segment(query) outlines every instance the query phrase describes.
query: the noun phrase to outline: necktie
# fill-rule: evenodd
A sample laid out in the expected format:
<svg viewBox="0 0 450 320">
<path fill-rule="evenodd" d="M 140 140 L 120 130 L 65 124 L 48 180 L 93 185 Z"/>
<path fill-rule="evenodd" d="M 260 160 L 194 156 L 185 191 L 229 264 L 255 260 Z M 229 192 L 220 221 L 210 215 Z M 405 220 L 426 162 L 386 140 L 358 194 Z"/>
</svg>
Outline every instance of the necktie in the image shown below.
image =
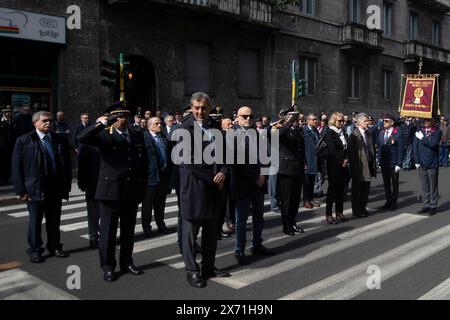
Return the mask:
<svg viewBox="0 0 450 320">
<path fill-rule="evenodd" d="M 122 136 L 124 140 L 124 141 L 128 143 L 128 135 L 125 131 L 124 133 L 123 131 Z"/>
<path fill-rule="evenodd" d="M 158 149 L 162 165 L 162 169 L 163 171 L 166 167 L 166 156 L 164 143 L 161 141 L 161 137 L 157 135 L 156 134 L 155 139 Z"/>
<path fill-rule="evenodd" d="M 388 131 L 385 131 L 384 139 L 384 143 L 385 145 L 388 139 L 388 135 L 389 137 Z"/>
<path fill-rule="evenodd" d="M 55 159 L 53 149 L 49 139 L 49 136 L 47 135 L 46 134 L 43 138 L 43 143 L 45 150 L 47 162 L 47 167 L 49 171 L 50 175 L 54 175 L 56 172 Z"/>
</svg>

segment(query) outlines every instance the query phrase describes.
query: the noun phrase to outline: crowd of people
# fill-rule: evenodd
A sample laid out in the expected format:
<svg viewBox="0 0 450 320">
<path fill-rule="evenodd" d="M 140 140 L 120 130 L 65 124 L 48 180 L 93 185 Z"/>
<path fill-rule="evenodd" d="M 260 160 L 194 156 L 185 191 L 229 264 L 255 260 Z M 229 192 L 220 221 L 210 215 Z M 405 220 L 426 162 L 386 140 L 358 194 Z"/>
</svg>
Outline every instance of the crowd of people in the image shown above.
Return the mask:
<svg viewBox="0 0 450 320">
<path fill-rule="evenodd" d="M 395 210 L 398 200 L 400 170 L 419 170 L 424 202 L 421 213 L 436 214 L 438 202 L 438 174 L 440 166 L 448 166 L 450 128 L 447 117 L 422 119 L 398 118 L 385 113 L 375 122 L 373 117 L 363 112 L 346 115 L 340 112 L 301 115 L 297 105 L 282 109 L 277 116 L 258 115 L 249 105 L 236 108 L 228 115 L 219 107 L 212 107 L 208 94 L 199 92 L 192 95 L 189 105 L 178 112 L 164 115 L 159 111 L 153 116 L 151 111 L 139 107 L 134 115 L 122 102 L 112 105 L 92 123 L 88 113 L 81 113 L 79 125 L 72 127 L 65 122 L 63 112 L 58 112 L 54 121 L 51 112 L 39 111 L 33 114 L 26 107 L 14 118 L 11 106 L 3 107 L 0 131 L 1 183 L 6 184 L 12 180 L 16 194 L 27 203 L 30 217 L 28 233 L 28 252 L 32 263 L 44 262 L 41 233 L 42 218 L 46 217 L 47 246 L 50 255 L 65 259 L 68 255 L 63 249 L 59 234 L 62 199 L 68 199 L 72 181 L 71 148 L 76 153 L 77 183 L 86 196 L 90 248 L 98 248 L 105 282 L 116 281 L 114 270 L 116 266 L 115 250 L 117 229 L 120 221 L 120 250 L 119 265 L 122 272 L 138 275 L 143 273 L 133 262 L 132 256 L 138 204 L 142 203 L 141 222 L 145 238 L 154 237 L 153 216 L 158 234 L 171 233 L 165 223 L 166 196 L 175 190 L 178 204 L 178 246 L 185 263 L 187 281 L 195 288 L 204 287 L 208 277 L 229 277 L 230 273 L 215 266 L 217 240 L 235 235 L 235 259 L 240 266 L 251 262 L 245 253 L 247 216 L 252 215 L 252 255 L 271 256 L 277 253 L 263 245 L 265 194 L 269 195 L 271 211 L 280 213 L 283 232 L 290 237 L 305 231 L 296 221 L 303 196 L 303 208 L 311 209 L 322 205 L 318 200 L 326 194 L 325 217 L 329 225 L 348 221 L 344 213 L 344 203 L 350 190 L 352 215 L 356 217 L 366 217 L 371 182 L 381 171 L 386 197 L 382 210 Z M 226 148 L 225 153 L 232 152 L 232 163 L 195 161 L 195 148 L 203 152 L 216 143 L 210 129 L 236 133 L 233 145 L 243 136 L 244 161 L 239 162 L 236 150 Z M 260 158 L 260 140 L 270 145 L 275 134 L 279 137 L 278 171 L 267 174 Z M 174 150 L 180 142 L 172 137 L 177 130 L 184 130 L 193 140 L 200 129 L 201 144 L 193 142 L 190 154 L 181 155 L 193 161 L 174 162 Z M 200 252 L 202 256 L 201 267 L 195 259 Z M 201 244 L 196 241 L 201 228 Z M 324 190 L 326 180 L 329 189 Z"/>
</svg>

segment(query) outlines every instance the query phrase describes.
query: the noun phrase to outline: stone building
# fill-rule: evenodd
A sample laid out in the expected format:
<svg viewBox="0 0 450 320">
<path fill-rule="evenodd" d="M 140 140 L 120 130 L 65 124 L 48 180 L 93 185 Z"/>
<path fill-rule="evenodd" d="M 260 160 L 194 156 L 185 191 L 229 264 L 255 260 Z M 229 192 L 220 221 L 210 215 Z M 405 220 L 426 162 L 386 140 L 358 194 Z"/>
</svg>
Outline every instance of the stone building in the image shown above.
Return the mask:
<svg viewBox="0 0 450 320">
<path fill-rule="evenodd" d="M 33 0 L 0 0 L 0 104 L 13 104 L 16 108 L 28 104 L 36 108 L 47 108 L 53 111 L 64 110 L 69 121 L 76 121 L 81 112 L 99 113 L 114 99 L 111 90 L 100 85 L 101 60 L 117 58 L 121 52 L 134 67 L 138 90 L 126 97 L 132 108 L 140 107 L 153 110 L 176 111 L 186 104 L 192 92 L 199 90 L 209 92 L 215 104 L 222 105 L 228 114 L 235 106 L 250 105 L 259 113 L 275 114 L 280 108 L 291 104 L 291 61 L 296 60 L 300 68 L 301 77 L 308 80 L 308 96 L 301 99 L 300 104 L 304 112 L 337 110 L 352 111 L 368 111 L 376 116 L 386 111 L 397 112 L 399 102 L 401 73 L 416 73 L 418 60 L 421 55 L 424 61 L 423 73 L 440 73 L 440 108 L 447 114 L 450 104 L 450 15 L 450 0 L 301 0 L 299 5 L 277 9 L 267 0 L 70 0 L 53 1 Z M 379 6 L 383 17 L 382 30 L 368 30 L 366 8 L 371 5 Z M 81 30 L 69 30 L 64 25 L 69 5 L 77 5 L 81 10 Z"/>
</svg>

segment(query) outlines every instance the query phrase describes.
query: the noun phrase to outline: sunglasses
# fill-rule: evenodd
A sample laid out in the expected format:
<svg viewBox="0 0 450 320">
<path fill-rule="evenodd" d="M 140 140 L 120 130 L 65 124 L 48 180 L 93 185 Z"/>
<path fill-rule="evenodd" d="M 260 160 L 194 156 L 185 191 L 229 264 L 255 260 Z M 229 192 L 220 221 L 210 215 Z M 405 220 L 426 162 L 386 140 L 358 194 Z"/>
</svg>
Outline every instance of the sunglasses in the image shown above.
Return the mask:
<svg viewBox="0 0 450 320">
<path fill-rule="evenodd" d="M 243 118 L 244 119 L 253 119 L 254 117 L 254 115 L 237 115 Z"/>
<path fill-rule="evenodd" d="M 386 120 L 385 118 L 384 123 L 388 123 L 392 121 L 393 120 L 387 119 Z"/>
<path fill-rule="evenodd" d="M 342 123 L 346 122 L 344 121 L 346 120 L 337 120 L 337 122 Z"/>
</svg>

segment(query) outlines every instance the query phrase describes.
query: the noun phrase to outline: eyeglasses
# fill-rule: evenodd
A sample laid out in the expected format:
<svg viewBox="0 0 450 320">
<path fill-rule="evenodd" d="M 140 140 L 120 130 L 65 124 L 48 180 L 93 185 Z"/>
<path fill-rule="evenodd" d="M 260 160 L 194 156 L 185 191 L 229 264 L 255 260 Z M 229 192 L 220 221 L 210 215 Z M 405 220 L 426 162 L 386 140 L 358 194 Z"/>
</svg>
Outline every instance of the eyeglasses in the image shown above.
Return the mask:
<svg viewBox="0 0 450 320">
<path fill-rule="evenodd" d="M 337 120 L 337 122 L 342 123 L 346 122 L 344 121 L 346 120 Z"/>
<path fill-rule="evenodd" d="M 253 119 L 254 117 L 254 115 L 238 115 L 238 116 L 243 118 L 244 119 Z"/>
<path fill-rule="evenodd" d="M 392 121 L 393 120 L 387 119 L 386 120 L 385 118 L 384 123 L 388 123 Z"/>
</svg>

